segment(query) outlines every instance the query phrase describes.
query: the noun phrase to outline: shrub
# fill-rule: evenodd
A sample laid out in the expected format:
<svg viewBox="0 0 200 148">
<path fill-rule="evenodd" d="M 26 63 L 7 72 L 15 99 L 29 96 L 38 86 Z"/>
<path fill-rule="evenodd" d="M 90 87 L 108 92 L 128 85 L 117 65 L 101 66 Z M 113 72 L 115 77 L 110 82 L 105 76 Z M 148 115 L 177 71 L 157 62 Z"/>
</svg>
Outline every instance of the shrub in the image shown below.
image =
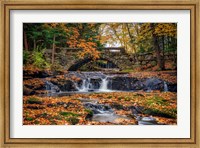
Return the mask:
<svg viewBox="0 0 200 148">
<path fill-rule="evenodd" d="M 44 57 L 44 53 L 45 49 L 39 49 L 37 46 L 37 48 L 33 50 L 32 57 L 33 65 L 39 68 L 46 68 L 50 67 L 50 64 L 46 61 Z"/>
<path fill-rule="evenodd" d="M 30 57 L 30 52 L 25 50 L 23 52 L 23 65 L 24 65 L 28 64 Z"/>
</svg>

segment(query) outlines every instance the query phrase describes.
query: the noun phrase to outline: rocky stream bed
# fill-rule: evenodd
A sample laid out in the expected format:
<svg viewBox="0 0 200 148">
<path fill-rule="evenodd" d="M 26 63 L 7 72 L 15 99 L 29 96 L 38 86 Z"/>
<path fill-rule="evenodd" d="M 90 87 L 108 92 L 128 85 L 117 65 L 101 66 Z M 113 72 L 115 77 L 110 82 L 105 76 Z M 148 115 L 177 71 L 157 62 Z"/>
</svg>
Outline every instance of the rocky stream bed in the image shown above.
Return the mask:
<svg viewBox="0 0 200 148">
<path fill-rule="evenodd" d="M 39 72 L 38 75 L 25 72 L 24 75 L 24 86 L 23 91 L 24 95 L 23 100 L 23 121 L 24 125 L 47 125 L 51 124 L 56 125 L 170 125 L 176 124 L 177 112 L 177 93 L 176 74 L 172 73 L 151 73 L 141 77 L 141 75 L 137 73 L 133 74 L 123 73 L 117 73 L 87 72 L 72 72 L 52 74 Z"/>
</svg>

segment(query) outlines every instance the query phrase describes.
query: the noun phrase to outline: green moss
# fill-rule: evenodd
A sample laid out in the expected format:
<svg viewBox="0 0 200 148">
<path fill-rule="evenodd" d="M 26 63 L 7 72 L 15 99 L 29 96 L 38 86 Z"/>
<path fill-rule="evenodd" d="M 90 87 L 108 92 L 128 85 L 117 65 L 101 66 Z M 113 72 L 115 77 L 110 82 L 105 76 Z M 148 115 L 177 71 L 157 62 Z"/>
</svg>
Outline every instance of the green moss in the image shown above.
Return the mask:
<svg viewBox="0 0 200 148">
<path fill-rule="evenodd" d="M 143 113 L 146 114 L 150 115 L 163 117 L 170 118 L 176 118 L 177 116 L 177 114 L 172 110 L 163 109 L 162 111 L 157 109 L 147 108 L 149 109 L 145 109 Z"/>
<path fill-rule="evenodd" d="M 35 120 L 31 117 L 26 117 L 26 120 L 31 121 Z"/>
<path fill-rule="evenodd" d="M 130 101 L 131 99 L 131 98 L 126 96 L 124 100 L 126 101 Z"/>
<path fill-rule="evenodd" d="M 170 104 L 166 101 L 169 101 L 167 100 L 162 97 L 158 96 L 154 96 L 154 97 L 147 99 L 146 104 L 151 106 L 152 104 L 163 105 L 161 106 L 165 105 L 165 106 Z"/>
<path fill-rule="evenodd" d="M 111 107 L 116 109 L 119 110 L 123 109 L 123 105 L 117 103 L 113 103 L 112 105 L 111 103 Z"/>
<path fill-rule="evenodd" d="M 120 100 L 124 99 L 124 97 L 118 97 L 118 100 Z"/>
<path fill-rule="evenodd" d="M 132 96 L 134 97 L 144 97 L 144 95 L 139 93 L 137 93 Z"/>
<path fill-rule="evenodd" d="M 60 115 L 67 117 L 69 116 L 76 117 L 80 115 L 70 112 L 60 112 Z"/>
<path fill-rule="evenodd" d="M 113 97 L 111 96 L 107 96 L 108 99 L 111 99 Z"/>
<path fill-rule="evenodd" d="M 39 124 L 39 122 L 40 121 L 36 120 L 35 119 L 34 124 Z"/>
<path fill-rule="evenodd" d="M 92 110 L 89 109 L 85 109 L 85 110 L 88 114 L 89 115 L 93 116 L 93 114 Z"/>
<path fill-rule="evenodd" d="M 40 99 L 33 97 L 32 97 L 28 99 L 26 103 L 29 104 L 42 104 L 42 101 Z"/>
<path fill-rule="evenodd" d="M 156 66 L 157 64 L 157 62 L 156 61 L 152 61 L 151 64 L 152 66 Z"/>
<path fill-rule="evenodd" d="M 79 119 L 75 117 L 71 117 L 66 119 L 70 124 L 74 125 L 78 123 L 79 121 Z"/>
<path fill-rule="evenodd" d="M 54 119 L 58 120 L 62 120 L 62 117 L 60 116 L 53 116 Z"/>
<path fill-rule="evenodd" d="M 134 72 L 134 69 L 125 69 L 120 72 L 130 73 L 128 72 Z"/>
<path fill-rule="evenodd" d="M 42 117 L 44 118 L 47 117 L 48 114 L 47 113 L 43 113 L 39 116 Z"/>
</svg>

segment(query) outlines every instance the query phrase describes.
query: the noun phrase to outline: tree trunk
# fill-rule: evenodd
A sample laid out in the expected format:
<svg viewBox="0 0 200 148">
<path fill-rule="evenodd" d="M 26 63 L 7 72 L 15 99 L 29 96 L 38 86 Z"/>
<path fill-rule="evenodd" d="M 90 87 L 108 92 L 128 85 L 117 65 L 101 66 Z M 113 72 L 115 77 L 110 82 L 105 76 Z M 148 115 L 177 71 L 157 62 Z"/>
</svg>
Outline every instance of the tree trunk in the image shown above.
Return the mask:
<svg viewBox="0 0 200 148">
<path fill-rule="evenodd" d="M 163 69 L 165 69 L 165 36 L 163 34 L 162 38 L 163 52 L 163 60 L 162 58 L 163 65 Z"/>
<path fill-rule="evenodd" d="M 34 41 L 34 49 L 36 49 L 36 40 L 34 38 L 33 43 Z"/>
<path fill-rule="evenodd" d="M 26 32 L 25 31 L 23 32 L 24 36 L 24 46 L 25 50 L 28 50 L 28 44 Z"/>
<path fill-rule="evenodd" d="M 172 47 L 174 51 L 173 52 L 173 59 L 175 65 L 177 63 L 176 56 L 176 48 L 177 50 L 176 39 L 174 38 L 172 38 Z"/>
<path fill-rule="evenodd" d="M 54 64 L 55 56 L 55 35 L 54 33 L 53 40 L 52 53 L 52 64 Z"/>
<path fill-rule="evenodd" d="M 155 30 L 154 25 L 152 22 L 151 25 L 150 25 L 153 32 L 153 44 L 154 44 L 153 48 L 155 51 L 156 52 L 157 64 L 161 71 L 162 70 L 164 69 L 164 65 L 162 61 L 162 58 L 160 53 L 160 49 L 158 41 L 158 37 L 157 37 L 155 33 L 154 35 L 154 28 Z"/>
<path fill-rule="evenodd" d="M 137 52 L 134 46 L 134 39 L 132 38 L 134 38 L 131 34 L 130 29 L 127 23 L 126 25 L 130 39 L 132 48 L 134 51 L 134 57 L 136 62 L 138 62 L 137 53 L 135 52 Z"/>
</svg>

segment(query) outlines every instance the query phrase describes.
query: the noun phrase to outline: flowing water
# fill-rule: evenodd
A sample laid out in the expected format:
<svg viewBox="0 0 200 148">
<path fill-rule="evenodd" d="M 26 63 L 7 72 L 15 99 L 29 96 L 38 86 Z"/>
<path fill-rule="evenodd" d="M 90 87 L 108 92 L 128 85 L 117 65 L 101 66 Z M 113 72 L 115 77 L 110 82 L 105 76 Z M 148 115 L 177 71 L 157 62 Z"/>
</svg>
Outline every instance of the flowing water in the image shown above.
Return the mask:
<svg viewBox="0 0 200 148">
<path fill-rule="evenodd" d="M 142 90 L 147 92 L 151 92 L 152 90 L 169 91 L 168 84 L 164 81 L 160 79 L 156 78 L 137 79 L 132 77 L 127 74 L 108 74 L 101 72 L 70 72 L 66 74 L 65 75 L 66 78 L 71 79 L 69 84 L 69 81 L 62 85 L 69 85 L 71 86 L 71 87 L 67 89 L 62 89 L 58 87 L 61 87 L 49 81 L 46 81 L 46 89 L 53 93 L 60 92 L 70 93 L 70 92 L 74 93 L 75 92 L 80 93 L 101 92 L 109 92 L 130 91 L 137 91 Z M 79 79 L 78 81 L 73 80 L 72 77 L 75 77 Z"/>
<path fill-rule="evenodd" d="M 164 91 L 167 92 L 168 92 L 168 86 L 166 82 L 164 80 Z"/>
<path fill-rule="evenodd" d="M 63 87 L 54 83 L 50 81 L 45 82 L 46 86 L 46 90 L 48 90 L 48 94 L 46 95 L 50 96 L 54 95 L 61 96 L 70 94 L 75 93 L 89 93 L 93 92 L 97 93 L 106 92 L 113 92 L 124 91 L 128 92 L 133 91 L 138 91 L 142 90 L 148 92 L 155 90 L 166 91 L 164 92 L 170 91 L 169 86 L 168 88 L 168 83 L 163 80 L 156 78 L 137 79 L 132 77 L 127 74 L 108 74 L 101 72 L 70 72 L 64 75 L 67 78 L 71 80 L 65 82 L 67 83 L 62 85 L 66 85 L 71 87 L 64 89 L 63 88 Z M 84 107 L 92 111 L 94 115 L 89 119 L 91 120 L 101 122 L 108 122 L 117 123 L 117 120 L 128 120 L 132 119 L 126 116 L 117 115 L 109 105 L 101 104 L 99 104 L 97 100 L 95 101 L 86 99 L 82 99 L 82 104 L 83 102 Z M 157 124 L 155 119 L 151 117 L 141 117 L 136 114 L 135 118 L 138 122 L 139 125 L 153 125 Z M 70 78 L 74 77 L 78 78 L 78 80 L 74 80 Z"/>
<path fill-rule="evenodd" d="M 99 102 L 87 101 L 85 99 L 83 103 L 85 107 L 86 108 L 92 111 L 93 113 L 93 115 L 90 120 L 101 122 L 108 122 L 117 123 L 119 119 L 120 120 L 128 120 L 132 119 L 126 116 L 118 115 L 117 115 L 109 105 L 101 104 L 97 103 Z"/>
</svg>

